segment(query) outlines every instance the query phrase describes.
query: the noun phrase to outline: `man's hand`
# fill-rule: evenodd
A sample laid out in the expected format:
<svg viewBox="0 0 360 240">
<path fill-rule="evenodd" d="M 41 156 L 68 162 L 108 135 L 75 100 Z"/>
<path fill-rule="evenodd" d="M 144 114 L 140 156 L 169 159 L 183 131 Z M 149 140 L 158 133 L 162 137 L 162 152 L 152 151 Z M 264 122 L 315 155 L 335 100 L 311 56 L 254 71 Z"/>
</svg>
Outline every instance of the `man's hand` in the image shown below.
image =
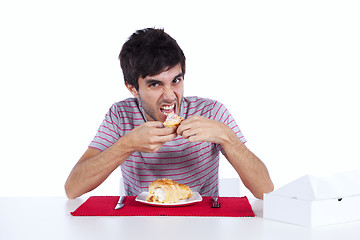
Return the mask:
<svg viewBox="0 0 360 240">
<path fill-rule="evenodd" d="M 177 137 L 176 127 L 165 128 L 162 122 L 156 121 L 149 121 L 144 124 L 135 128 L 129 133 L 125 135 L 126 141 L 127 149 L 132 152 L 138 151 L 142 152 L 153 153 L 157 151 L 161 148 L 163 144 L 172 140 Z"/>
<path fill-rule="evenodd" d="M 149 122 L 137 127 L 127 134 L 122 137 L 115 143 L 103 152 L 93 148 L 89 148 L 80 159 L 71 172 L 65 184 L 65 188 L 68 198 L 72 199 L 92 190 L 98 186 L 120 165 L 135 151 L 148 152 L 156 152 L 166 142 L 170 141 L 176 137 L 176 127 L 168 128 L 163 127 L 162 122 L 149 121 Z"/>
<path fill-rule="evenodd" d="M 191 142 L 199 141 L 216 143 L 221 145 L 225 152 L 225 156 L 227 159 L 237 172 L 246 187 L 258 198 L 262 198 L 264 193 L 271 192 L 274 187 L 267 170 L 264 164 L 240 141 L 236 135 L 226 124 L 199 116 L 192 116 L 181 123 L 177 130 L 177 133 Z"/>
<path fill-rule="evenodd" d="M 227 134 L 232 134 L 231 129 L 226 125 L 218 121 L 209 119 L 204 117 L 195 115 L 181 122 L 181 123 L 177 130 L 177 134 L 181 135 L 184 139 L 188 139 L 191 142 L 209 142 L 213 143 L 222 144 L 227 137 Z"/>
</svg>

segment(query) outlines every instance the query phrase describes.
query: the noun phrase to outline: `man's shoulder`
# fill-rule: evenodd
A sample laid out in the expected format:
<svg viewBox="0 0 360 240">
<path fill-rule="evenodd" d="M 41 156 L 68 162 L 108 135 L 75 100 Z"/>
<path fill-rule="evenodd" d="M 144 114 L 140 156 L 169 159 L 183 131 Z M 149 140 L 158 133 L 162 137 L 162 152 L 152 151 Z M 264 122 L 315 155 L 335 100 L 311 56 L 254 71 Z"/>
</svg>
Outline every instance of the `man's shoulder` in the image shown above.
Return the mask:
<svg viewBox="0 0 360 240">
<path fill-rule="evenodd" d="M 212 117 L 214 113 L 222 104 L 217 101 L 212 99 L 195 96 L 190 96 L 192 97 L 184 97 L 184 113 L 185 113 L 183 117 L 187 118 L 193 115 L 200 115 L 205 117 L 210 118 Z"/>
<path fill-rule="evenodd" d="M 110 115 L 114 116 L 114 120 L 115 118 L 119 123 L 124 122 L 130 123 L 128 122 L 133 122 L 136 124 L 141 124 L 143 121 L 141 110 L 139 107 L 138 99 L 134 98 L 129 98 L 122 100 L 113 104 L 110 109 Z"/>
<path fill-rule="evenodd" d="M 196 96 L 191 96 L 187 97 L 184 97 L 186 105 L 185 107 L 187 108 L 196 109 L 207 107 L 213 107 L 219 104 L 222 104 L 218 101 L 213 99 L 200 97 Z"/>
<path fill-rule="evenodd" d="M 183 98 L 185 99 L 185 100 L 188 105 L 197 105 L 201 103 L 217 103 L 218 101 L 208 98 L 205 98 L 197 96 L 188 96 Z"/>
<path fill-rule="evenodd" d="M 138 107 L 138 102 L 136 98 L 129 98 L 122 100 L 114 103 L 112 107 L 121 108 Z"/>
</svg>

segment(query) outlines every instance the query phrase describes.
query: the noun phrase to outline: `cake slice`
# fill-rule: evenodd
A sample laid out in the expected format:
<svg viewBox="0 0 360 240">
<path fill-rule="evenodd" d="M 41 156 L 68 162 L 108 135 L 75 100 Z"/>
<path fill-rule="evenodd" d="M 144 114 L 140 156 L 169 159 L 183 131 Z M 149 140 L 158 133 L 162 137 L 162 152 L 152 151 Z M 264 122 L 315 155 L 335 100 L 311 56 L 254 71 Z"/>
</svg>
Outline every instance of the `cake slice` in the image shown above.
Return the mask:
<svg viewBox="0 0 360 240">
<path fill-rule="evenodd" d="M 187 186 L 183 184 L 179 184 L 176 182 L 170 179 L 162 178 L 164 179 L 158 179 L 154 181 L 153 181 L 149 187 L 149 191 L 146 199 L 148 202 L 167 203 L 175 203 L 181 200 L 185 199 L 190 198 L 193 194 L 192 190 Z"/>
<path fill-rule="evenodd" d="M 168 114 L 166 119 L 164 123 L 162 124 L 166 127 L 179 126 L 181 122 L 184 119 L 173 112 Z"/>
</svg>

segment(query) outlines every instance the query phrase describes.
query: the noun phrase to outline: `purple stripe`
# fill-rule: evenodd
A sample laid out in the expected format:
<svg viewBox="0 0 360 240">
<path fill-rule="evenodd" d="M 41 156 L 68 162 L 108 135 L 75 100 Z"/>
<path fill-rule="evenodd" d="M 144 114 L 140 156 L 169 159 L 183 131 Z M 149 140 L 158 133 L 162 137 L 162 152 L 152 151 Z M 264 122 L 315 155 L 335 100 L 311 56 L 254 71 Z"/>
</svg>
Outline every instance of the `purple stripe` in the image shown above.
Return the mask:
<svg viewBox="0 0 360 240">
<path fill-rule="evenodd" d="M 110 111 L 114 117 L 115 116 L 118 120 L 118 117 L 112 110 L 111 108 Z M 110 117 L 107 113 L 106 116 L 109 116 L 111 119 L 111 115 Z"/>
<path fill-rule="evenodd" d="M 210 152 L 211 152 L 211 148 L 210 150 L 194 158 L 184 161 L 180 162 L 162 163 L 144 163 L 142 164 L 149 165 L 164 165 L 175 164 L 179 164 L 187 162 L 191 160 L 193 160 L 206 154 Z M 135 158 L 153 159 L 169 159 L 169 157 L 146 157 L 138 155 L 136 155 L 132 154 L 131 156 Z M 201 149 L 190 153 L 182 156 L 175 156 L 171 157 L 172 159 L 177 158 L 183 158 L 191 155 L 211 146 L 212 145 L 207 145 L 209 146 L 204 147 Z M 132 160 L 129 162 L 138 163 L 143 163 L 141 162 L 137 162 Z"/>
<path fill-rule="evenodd" d="M 124 182 L 124 186 L 126 186 L 131 189 L 133 189 L 132 192 L 136 192 L 138 193 L 134 195 L 138 195 L 142 192 L 138 190 L 133 188 L 134 187 Z"/>
<path fill-rule="evenodd" d="M 93 140 L 91 143 L 93 143 L 101 145 L 105 147 L 106 148 L 110 147 L 106 145 L 104 145 L 104 144 Z"/>
<path fill-rule="evenodd" d="M 177 181 L 181 181 L 186 179 L 189 178 L 193 177 L 199 174 L 204 172 L 215 165 L 216 163 L 217 165 L 218 161 L 215 161 L 215 162 L 206 168 L 201 170 L 201 171 L 196 172 L 196 170 L 200 168 L 201 167 L 203 166 L 201 166 L 199 167 L 194 169 L 193 171 L 195 171 L 195 174 L 188 176 L 185 177 L 181 179 L 177 179 Z M 211 172 L 214 170 L 209 171 Z M 209 162 L 211 162 L 210 160 Z"/>
<path fill-rule="evenodd" d="M 222 114 L 220 118 L 219 117 L 219 122 L 221 120 L 226 111 L 226 109 L 225 109 Z"/>
<path fill-rule="evenodd" d="M 128 116 L 124 117 L 121 117 L 120 115 L 119 119 L 128 119 L 136 121 L 142 121 L 145 119 L 141 118 L 133 118 Z"/>
<path fill-rule="evenodd" d="M 120 135 L 115 131 L 111 129 L 105 125 L 102 125 L 100 126 L 110 131 L 111 132 L 115 133 L 118 137 Z M 99 130 L 98 132 L 100 132 Z"/>
<path fill-rule="evenodd" d="M 118 108 L 138 108 L 138 106 L 137 105 L 133 106 L 123 105 L 118 106 L 120 105 L 114 105 Z M 135 102 L 131 102 L 129 103 L 133 103 Z"/>
<path fill-rule="evenodd" d="M 223 105 L 222 103 L 221 105 L 218 109 L 213 119 L 215 119 L 219 111 Z"/>
<path fill-rule="evenodd" d="M 238 125 L 234 125 L 231 129 L 233 130 L 234 128 L 238 127 Z"/>
<path fill-rule="evenodd" d="M 200 110 L 195 111 L 192 113 L 190 114 L 189 112 L 188 117 L 189 117 L 201 111 L 207 107 L 213 104 L 211 103 L 207 105 L 202 108 L 198 109 Z M 210 109 L 204 113 L 200 114 L 203 115 L 208 112 L 212 110 Z"/>
<path fill-rule="evenodd" d="M 185 182 L 182 184 L 188 185 L 190 188 L 202 185 L 203 183 L 191 186 L 191 183 L 197 182 L 199 181 L 216 170 L 217 170 L 217 167 L 216 167 L 201 177 L 189 182 Z M 123 173 L 123 178 L 125 178 L 124 175 L 125 175 L 133 180 L 137 182 L 144 183 L 151 183 L 154 181 L 152 180 L 143 181 L 139 181 L 124 172 Z M 179 182 L 183 180 L 204 172 L 199 172 L 189 177 L 174 179 L 176 178 L 171 179 L 174 181 Z M 144 189 L 148 188 L 149 187 L 143 186 L 139 186 L 132 183 L 133 184 L 137 187 Z M 218 173 L 218 171 L 215 171 L 215 174 L 214 174 L 208 178 L 205 182 L 210 179 Z M 219 162 L 217 160 L 215 163 L 211 165 L 212 166 Z M 160 176 L 162 175 L 154 175 L 154 177 Z M 126 181 L 127 179 L 130 183 L 129 179 L 126 178 Z M 207 187 L 208 186 L 212 184 L 211 182 Z M 204 188 L 207 186 L 202 187 Z M 214 180 L 215 181 L 217 178 Z"/>
<path fill-rule="evenodd" d="M 200 107 L 198 106 L 205 102 L 207 101 L 205 100 L 203 101 L 197 105 L 189 108 L 187 109 L 190 110 L 196 108 Z M 206 107 L 206 106 L 205 105 L 205 107 Z"/>
<path fill-rule="evenodd" d="M 99 138 L 110 143 L 110 144 L 114 144 L 114 142 L 112 142 L 105 138 L 99 136 L 95 136 L 94 140 L 95 138 Z"/>
<path fill-rule="evenodd" d="M 134 128 L 126 129 L 124 127 L 124 129 L 119 126 L 114 122 L 111 122 L 106 119 L 104 121 L 109 124 L 113 124 L 114 125 L 119 129 L 122 131 L 130 131 Z"/>
<path fill-rule="evenodd" d="M 176 147 L 180 146 L 191 143 L 188 141 L 177 145 L 170 145 L 164 144 L 163 147 Z M 183 140 L 184 139 L 179 139 L 175 140 L 175 138 L 173 141 Z"/>
<path fill-rule="evenodd" d="M 201 183 L 196 185 L 192 185 L 190 184 L 198 181 L 199 181 L 211 173 L 218 168 L 214 168 L 213 170 L 205 174 L 205 175 L 198 179 L 188 182 L 184 183 L 184 184 L 189 186 L 190 188 L 190 186 L 194 187 L 202 185 Z M 215 174 L 212 175 L 209 179 L 210 179 L 218 173 L 218 171 L 215 171 Z M 206 182 L 205 180 L 204 182 Z"/>
<path fill-rule="evenodd" d="M 214 155 L 218 155 L 217 151 L 216 153 L 212 154 L 208 156 L 202 160 L 198 162 L 191 164 L 190 165 L 177 168 L 167 169 L 159 169 L 139 168 L 131 166 L 124 164 L 127 162 L 132 162 L 132 161 L 128 159 L 123 163 L 121 164 L 127 167 L 135 169 L 141 171 L 147 170 L 156 171 L 174 171 L 190 167 L 195 165 L 201 162 L 202 162 L 208 158 L 209 158 Z M 197 157 L 192 159 L 184 161 L 185 162 L 187 162 L 196 159 Z M 164 165 L 166 165 L 165 163 Z"/>
<path fill-rule="evenodd" d="M 207 191 L 202 193 L 204 194 L 202 195 L 205 195 L 219 185 L 218 184 L 217 182 L 214 186 Z M 210 184 L 209 183 L 206 187 L 211 186 L 214 182 L 218 180 L 218 177 L 216 177 L 214 181 L 213 180 Z M 219 192 L 218 191 L 218 190 L 214 192 L 215 193 Z M 204 189 L 205 187 L 205 186 L 203 187 Z"/>
<path fill-rule="evenodd" d="M 157 151 L 157 153 L 171 153 L 178 152 L 182 152 L 186 150 L 197 146 L 203 144 L 203 142 L 200 142 L 200 143 L 193 145 L 181 150 L 175 151 Z M 180 146 L 180 145 L 176 145 L 179 146 Z M 186 142 L 185 144 L 187 144 Z M 182 145 L 184 144 L 180 144 Z"/>
<path fill-rule="evenodd" d="M 87 147 L 92 148 L 100 151 L 103 152 L 103 150 L 93 146 L 89 146 Z"/>
<path fill-rule="evenodd" d="M 155 174 L 157 175 L 149 174 L 138 174 L 127 169 L 125 167 L 133 168 L 138 170 L 138 169 L 131 166 L 125 165 L 123 162 L 124 166 L 123 170 L 129 173 L 137 176 L 146 177 L 153 177 L 157 176 L 166 177 L 174 176 L 185 175 L 208 164 L 212 162 L 213 162 L 214 159 L 217 158 L 218 155 L 215 155 L 214 157 L 200 166 L 194 169 L 188 170 L 190 171 L 174 174 Z M 205 159 L 201 161 L 190 165 L 191 166 L 201 163 L 207 159 Z M 215 161 L 210 167 L 217 163 L 219 161 Z M 200 173 L 202 172 L 197 172 Z M 148 168 L 147 170 L 149 170 Z"/>
<path fill-rule="evenodd" d="M 114 136 L 107 133 L 103 131 L 101 131 L 99 130 L 98 132 L 106 135 L 114 139 L 114 140 L 118 140 L 118 138 L 114 137 Z M 117 132 L 116 134 L 118 135 Z"/>
<path fill-rule="evenodd" d="M 201 114 L 201 116 L 204 116 L 205 115 L 213 109 L 209 109 L 209 110 Z M 211 118 L 211 114 L 210 117 L 208 118 Z"/>
<path fill-rule="evenodd" d="M 226 123 L 229 118 L 231 115 L 230 113 L 225 120 L 224 119 L 223 123 Z"/>
</svg>

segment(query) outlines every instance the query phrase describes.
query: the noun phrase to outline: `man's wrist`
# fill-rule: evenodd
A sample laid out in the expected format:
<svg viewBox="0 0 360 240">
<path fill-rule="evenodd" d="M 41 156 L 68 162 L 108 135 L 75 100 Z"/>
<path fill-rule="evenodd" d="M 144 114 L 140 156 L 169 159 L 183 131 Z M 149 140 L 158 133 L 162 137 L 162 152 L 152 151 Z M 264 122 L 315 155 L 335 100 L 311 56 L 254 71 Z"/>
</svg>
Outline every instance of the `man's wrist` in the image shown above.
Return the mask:
<svg viewBox="0 0 360 240">
<path fill-rule="evenodd" d="M 229 125 L 223 124 L 223 128 L 222 130 L 224 134 L 223 133 L 222 142 L 220 145 L 224 148 L 225 152 L 227 150 L 225 149 L 234 148 L 239 149 L 243 151 L 247 150 L 246 149 L 245 145 L 241 142 L 237 135 L 227 126 Z"/>
<path fill-rule="evenodd" d="M 130 156 L 133 152 L 137 151 L 132 142 L 128 133 L 120 138 L 119 139 L 114 145 L 115 149 L 120 150 L 122 153 Z"/>
</svg>

